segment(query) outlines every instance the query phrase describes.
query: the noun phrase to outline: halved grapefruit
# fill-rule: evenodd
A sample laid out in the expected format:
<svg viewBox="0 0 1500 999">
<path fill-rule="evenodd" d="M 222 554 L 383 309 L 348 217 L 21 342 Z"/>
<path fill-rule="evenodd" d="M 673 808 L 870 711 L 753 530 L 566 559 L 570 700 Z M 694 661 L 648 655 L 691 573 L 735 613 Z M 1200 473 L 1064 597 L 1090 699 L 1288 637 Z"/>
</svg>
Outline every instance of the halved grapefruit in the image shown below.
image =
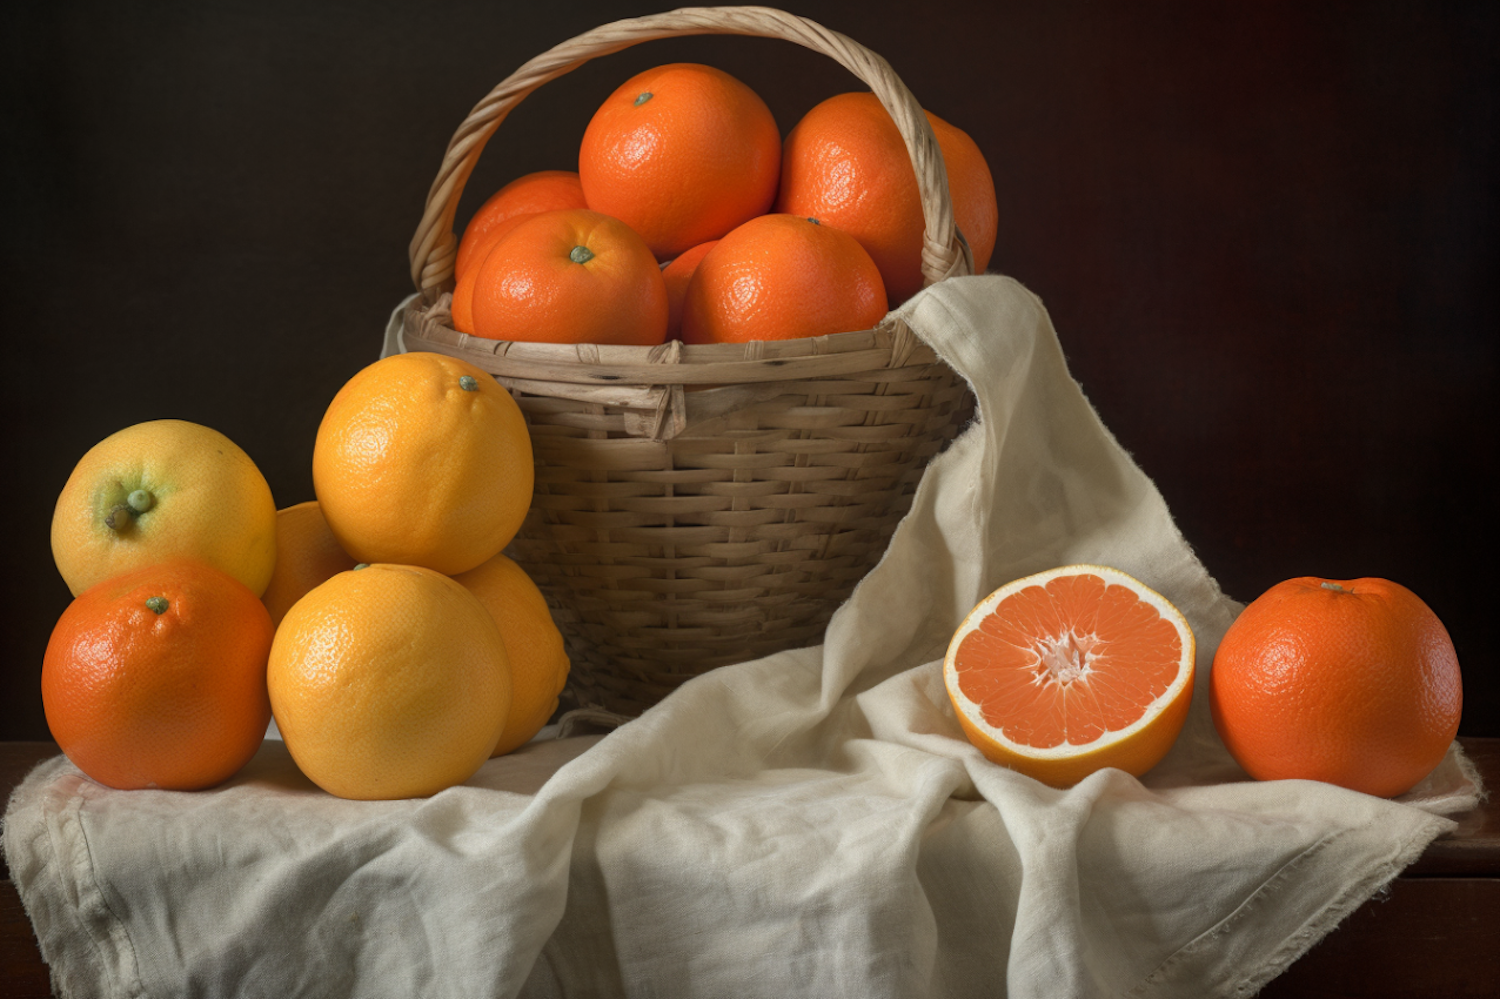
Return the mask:
<svg viewBox="0 0 1500 999">
<path fill-rule="evenodd" d="M 1166 599 L 1127 574 L 1105 566 L 1069 565 L 1016 580 L 991 593 L 972 610 L 951 639 L 944 664 L 945 684 L 965 735 L 987 758 L 1056 787 L 1069 787 L 1102 767 L 1116 767 L 1138 777 L 1160 761 L 1173 744 L 1186 718 L 1193 687 L 1195 642 L 1187 621 Z"/>
</svg>

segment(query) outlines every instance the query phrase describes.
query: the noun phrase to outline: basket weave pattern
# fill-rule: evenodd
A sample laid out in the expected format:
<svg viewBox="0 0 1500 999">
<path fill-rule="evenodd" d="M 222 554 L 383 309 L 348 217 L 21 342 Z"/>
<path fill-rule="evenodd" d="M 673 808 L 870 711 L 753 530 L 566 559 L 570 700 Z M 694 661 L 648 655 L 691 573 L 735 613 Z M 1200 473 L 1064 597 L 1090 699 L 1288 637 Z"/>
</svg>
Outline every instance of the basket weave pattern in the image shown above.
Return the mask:
<svg viewBox="0 0 1500 999">
<path fill-rule="evenodd" d="M 817 642 L 833 610 L 878 560 L 910 502 L 924 465 L 973 414 L 968 387 L 900 322 L 872 331 L 795 342 L 686 348 L 675 342 L 657 350 L 654 367 L 676 367 L 676 377 L 759 373 L 763 380 L 645 386 L 572 384 L 564 395 L 552 381 L 530 377 L 559 362 L 553 357 L 528 362 L 525 353 L 579 352 L 570 374 L 617 375 L 620 367 L 591 357 L 608 348 L 529 345 L 479 340 L 451 330 L 442 322 L 446 298 L 434 309 L 407 312 L 406 346 L 457 355 L 496 375 L 518 401 L 530 427 L 536 462 L 536 487 L 531 512 L 509 551 L 546 593 L 575 665 L 569 684 L 577 701 L 633 716 L 703 670 Z M 681 365 L 682 356 L 700 350 L 740 357 Z M 799 356 L 764 355 L 787 345 L 810 351 Z"/>
<path fill-rule="evenodd" d="M 969 387 L 894 315 L 876 328 L 802 340 L 687 346 L 675 341 L 654 348 L 489 341 L 454 331 L 449 313 L 456 204 L 480 150 L 506 112 L 534 88 L 591 58 L 643 40 L 684 34 L 735 33 L 784 38 L 830 55 L 866 82 L 892 113 L 912 155 L 927 221 L 922 267 L 928 283 L 971 270 L 972 258 L 954 223 L 939 150 L 919 106 L 883 60 L 844 37 L 798 17 L 763 8 L 681 10 L 605 25 L 531 60 L 483 100 L 455 133 L 411 248 L 413 280 L 421 293 L 404 311 L 403 347 L 458 356 L 489 372 L 512 392 L 528 421 L 537 465 L 532 511 L 508 551 L 546 594 L 573 661 L 569 700 L 635 716 L 686 680 L 717 666 L 820 642 L 830 615 L 882 555 L 929 459 L 954 437 L 974 411 Z"/>
</svg>

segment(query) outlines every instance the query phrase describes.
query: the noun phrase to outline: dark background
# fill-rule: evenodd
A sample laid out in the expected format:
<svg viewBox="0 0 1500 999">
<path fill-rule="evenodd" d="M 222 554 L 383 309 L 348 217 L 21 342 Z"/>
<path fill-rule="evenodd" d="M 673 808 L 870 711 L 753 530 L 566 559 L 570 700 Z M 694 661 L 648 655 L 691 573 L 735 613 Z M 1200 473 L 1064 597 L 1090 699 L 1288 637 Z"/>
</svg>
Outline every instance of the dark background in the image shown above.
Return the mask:
<svg viewBox="0 0 1500 999">
<path fill-rule="evenodd" d="M 988 158 L 999 190 L 1000 232 L 991 267 L 1025 282 L 1050 308 L 1073 372 L 1109 427 L 1158 484 L 1187 538 L 1228 593 L 1244 601 L 1291 575 L 1386 576 L 1415 589 L 1447 623 L 1464 666 L 1464 735 L 1500 735 L 1493 629 L 1496 500 L 1496 4 L 970 2 L 872 3 L 802 2 L 789 6 L 885 55 L 925 107 L 971 133 Z M 100 438 L 137 421 L 171 416 L 210 425 L 242 445 L 264 470 L 280 507 L 311 498 L 312 440 L 324 407 L 344 380 L 377 356 L 386 316 L 411 289 L 405 251 L 449 137 L 474 102 L 528 58 L 599 23 L 667 8 L 645 3 L 57 3 L 3 14 L 4 449 L 6 538 L 0 738 L 46 738 L 37 681 L 48 632 L 70 598 L 50 559 L 51 507 L 75 461 Z M 531 96 L 498 131 L 469 186 L 460 220 L 501 183 L 532 169 L 574 169 L 581 132 L 602 97 L 635 71 L 676 59 L 714 63 L 760 91 L 786 132 L 813 103 L 860 84 L 833 63 L 787 43 L 734 37 L 653 42 L 594 62 Z"/>
</svg>

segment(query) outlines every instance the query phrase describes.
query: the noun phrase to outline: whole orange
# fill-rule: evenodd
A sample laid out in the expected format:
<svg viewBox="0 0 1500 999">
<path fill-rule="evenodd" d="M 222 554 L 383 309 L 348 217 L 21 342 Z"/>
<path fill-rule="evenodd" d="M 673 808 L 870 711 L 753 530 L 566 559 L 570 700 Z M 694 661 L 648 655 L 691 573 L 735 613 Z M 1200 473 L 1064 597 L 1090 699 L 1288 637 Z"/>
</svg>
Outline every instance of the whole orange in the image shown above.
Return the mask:
<svg viewBox="0 0 1500 999">
<path fill-rule="evenodd" d="M 482 261 L 485 238 L 494 227 L 512 217 L 552 210 L 587 207 L 577 172 L 549 170 L 530 173 L 509 182 L 488 198 L 470 219 L 460 240 L 455 263 L 455 278 L 460 280 L 472 265 Z"/>
<path fill-rule="evenodd" d="M 515 226 L 535 213 L 512 215 L 494 224 L 478 237 L 473 245 L 472 258 L 469 266 L 457 280 L 452 296 L 450 308 L 452 327 L 459 332 L 474 334 L 473 311 L 474 290 L 478 283 L 478 276 L 484 262 L 495 245 L 509 233 Z"/>
<path fill-rule="evenodd" d="M 135 424 L 112 434 L 92 447 L 76 465 L 57 500 L 51 527 L 51 544 L 57 567 L 74 596 L 102 581 L 132 569 L 179 557 L 203 560 L 233 575 L 258 595 L 265 590 L 274 567 L 276 507 L 268 483 L 248 454 L 218 430 L 187 421 L 164 419 Z"/>
<path fill-rule="evenodd" d="M 498 756 L 513 751 L 536 735 L 555 712 L 571 666 L 561 636 L 543 594 L 525 571 L 506 555 L 500 554 L 478 567 L 453 578 L 477 597 L 496 621 L 506 646 L 511 673 L 511 703 L 503 735 L 491 755 Z"/>
<path fill-rule="evenodd" d="M 489 757 L 503 731 L 511 697 L 506 649 L 493 618 L 472 594 L 448 577 L 416 566 L 374 564 L 336 575 L 307 594 L 288 613 L 275 636 L 266 673 L 273 713 L 288 750 L 303 773 L 327 792 L 344 798 L 387 799 L 426 796 L 467 780 Z"/>
<path fill-rule="evenodd" d="M 681 254 L 661 269 L 668 295 L 669 313 L 667 339 L 681 339 L 682 314 L 688 286 L 698 265 L 718 241 L 712 240 L 691 248 Z"/>
<path fill-rule="evenodd" d="M 478 272 L 472 300 L 473 335 L 491 339 L 570 343 L 655 345 L 665 341 L 668 312 L 667 293 L 658 263 L 640 237 L 620 220 L 590 210 L 564 210 L 535 214 L 522 220 L 491 249 Z"/>
<path fill-rule="evenodd" d="M 787 136 L 783 151 L 782 178 L 775 211 L 813 217 L 854 234 L 879 266 L 891 305 L 898 305 L 922 288 L 921 256 L 925 224 L 915 174 L 908 151 L 890 115 L 871 92 L 838 94 L 813 107 Z M 998 229 L 997 200 L 992 176 L 982 153 L 968 134 L 927 112 L 944 160 L 955 219 L 973 254 L 975 273 L 982 273 L 988 265 Z"/>
<path fill-rule="evenodd" d="M 339 572 L 352 569 L 357 562 L 344 551 L 323 517 L 319 503 L 313 499 L 278 511 L 276 519 L 277 554 L 274 572 L 262 600 L 270 614 L 273 625 L 279 625 L 288 609 L 309 591 Z"/>
<path fill-rule="evenodd" d="M 341 547 L 359 561 L 421 565 L 448 574 L 466 571 L 494 556 L 515 536 L 531 504 L 534 470 L 530 438 L 518 404 L 491 376 L 463 360 L 426 352 L 391 355 L 364 368 L 339 390 L 322 419 L 313 448 L 313 483 L 321 511 Z"/>
<path fill-rule="evenodd" d="M 91 779 L 114 788 L 192 790 L 216 785 L 234 775 L 258 751 L 271 716 L 264 674 L 274 631 L 268 613 L 254 593 L 238 580 L 204 562 L 177 559 L 133 570 L 89 588 L 71 603 L 55 626 L 44 656 L 41 680 L 43 706 L 50 732 L 68 758 Z"/>
<path fill-rule="evenodd" d="M 810 219 L 788 215 L 764 215 L 751 220 L 721 239 L 698 265 L 687 290 L 683 308 L 682 339 L 688 344 L 798 338 L 872 328 L 887 314 L 887 303 L 880 274 L 871 258 L 850 234 Z"/>
<path fill-rule="evenodd" d="M 674 63 L 642 72 L 624 83 L 602 104 L 586 128 L 579 154 L 579 176 L 589 208 L 619 218 L 636 230 L 659 259 L 668 260 L 696 245 L 720 237 L 747 220 L 768 211 L 776 195 L 781 155 L 780 133 L 770 109 L 752 89 L 722 70 L 698 64 Z"/>
<path fill-rule="evenodd" d="M 1418 596 L 1399 584 L 1378 577 L 1339 581 L 1303 576 L 1275 585 L 1246 607 L 1225 635 L 1215 655 L 1210 678 L 1210 702 L 1215 725 L 1232 755 L 1252 777 L 1262 780 L 1297 778 L 1319 780 L 1382 797 L 1396 796 L 1412 788 L 1441 761 L 1457 732 L 1462 706 L 1462 685 L 1456 653 L 1442 622 Z"/>
</svg>

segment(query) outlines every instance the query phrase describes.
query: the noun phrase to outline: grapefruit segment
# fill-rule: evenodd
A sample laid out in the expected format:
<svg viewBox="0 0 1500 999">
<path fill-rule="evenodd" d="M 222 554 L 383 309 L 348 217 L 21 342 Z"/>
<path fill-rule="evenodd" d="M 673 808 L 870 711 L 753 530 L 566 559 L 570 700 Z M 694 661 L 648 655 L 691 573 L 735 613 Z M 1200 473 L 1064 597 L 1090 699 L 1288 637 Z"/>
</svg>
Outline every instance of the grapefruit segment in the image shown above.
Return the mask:
<svg viewBox="0 0 1500 999">
<path fill-rule="evenodd" d="M 954 633 L 944 661 L 946 687 L 966 737 L 991 760 L 1057 787 L 1068 787 L 1102 767 L 1116 767 L 1138 776 L 1156 764 L 1172 746 L 1185 720 L 1193 686 L 1195 642 L 1187 621 L 1166 599 L 1123 572 L 1102 566 L 1072 564 L 1005 584 L 978 604 Z"/>
</svg>

